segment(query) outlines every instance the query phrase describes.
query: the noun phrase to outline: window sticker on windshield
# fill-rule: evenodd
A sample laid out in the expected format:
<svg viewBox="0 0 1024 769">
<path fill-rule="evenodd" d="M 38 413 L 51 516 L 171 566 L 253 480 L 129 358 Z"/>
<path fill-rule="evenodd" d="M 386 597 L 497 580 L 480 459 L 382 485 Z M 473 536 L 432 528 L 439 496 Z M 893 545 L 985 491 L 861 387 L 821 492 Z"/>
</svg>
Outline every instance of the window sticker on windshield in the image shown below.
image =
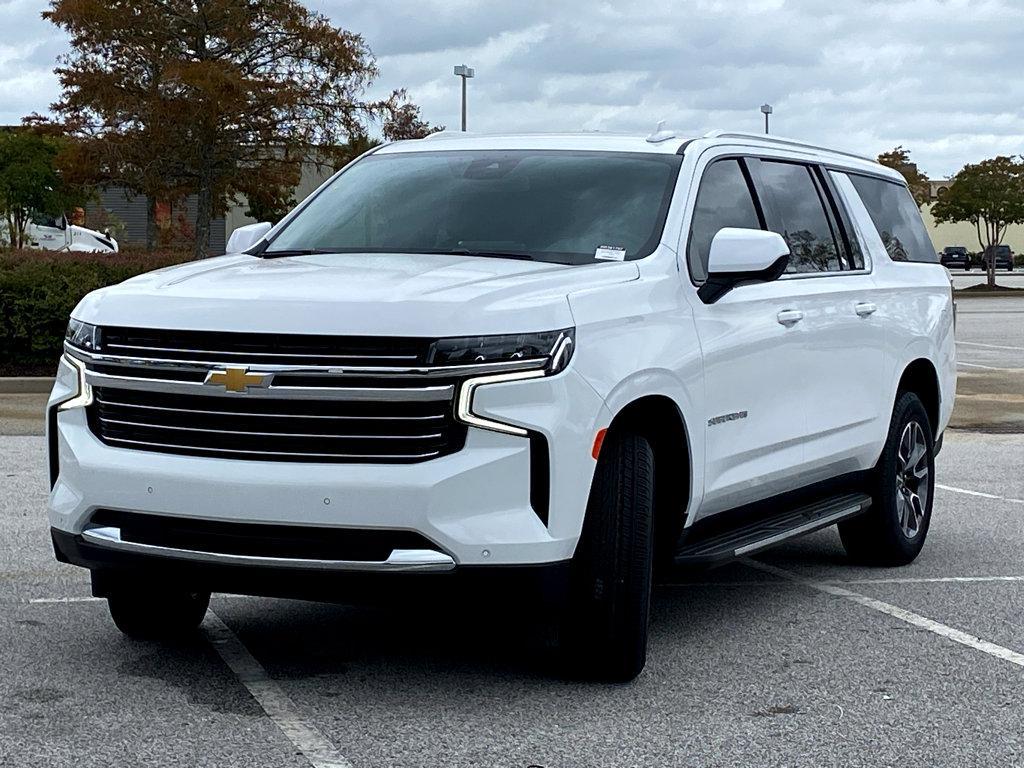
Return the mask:
<svg viewBox="0 0 1024 769">
<path fill-rule="evenodd" d="M 623 261 L 625 257 L 626 249 L 621 247 L 602 245 L 595 250 L 594 258 L 600 260 L 606 260 Z"/>
</svg>

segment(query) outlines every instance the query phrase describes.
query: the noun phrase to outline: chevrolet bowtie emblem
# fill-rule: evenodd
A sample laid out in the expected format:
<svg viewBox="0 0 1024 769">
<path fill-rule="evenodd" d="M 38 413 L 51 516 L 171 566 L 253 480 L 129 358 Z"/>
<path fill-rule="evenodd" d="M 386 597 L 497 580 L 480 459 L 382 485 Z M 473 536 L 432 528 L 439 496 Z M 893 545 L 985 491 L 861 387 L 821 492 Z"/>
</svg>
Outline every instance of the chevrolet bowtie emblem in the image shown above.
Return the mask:
<svg viewBox="0 0 1024 769">
<path fill-rule="evenodd" d="M 266 374 L 251 373 L 245 368 L 230 367 L 223 370 L 210 370 L 203 384 L 212 385 L 223 385 L 226 390 L 234 392 L 246 392 L 249 387 L 263 387 L 268 386 L 270 375 Z"/>
</svg>

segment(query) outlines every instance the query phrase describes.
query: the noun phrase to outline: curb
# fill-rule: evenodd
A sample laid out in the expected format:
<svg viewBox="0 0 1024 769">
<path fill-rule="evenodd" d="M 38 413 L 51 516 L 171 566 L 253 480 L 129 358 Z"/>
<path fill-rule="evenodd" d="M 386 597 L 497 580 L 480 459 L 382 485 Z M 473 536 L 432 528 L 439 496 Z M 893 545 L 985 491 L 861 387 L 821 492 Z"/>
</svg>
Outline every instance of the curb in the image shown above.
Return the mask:
<svg viewBox="0 0 1024 769">
<path fill-rule="evenodd" d="M 30 394 L 49 393 L 53 386 L 54 382 L 54 377 L 0 377 L 0 394 Z"/>
<path fill-rule="evenodd" d="M 993 291 L 982 291 L 967 289 L 958 289 L 954 288 L 954 295 L 957 299 L 978 298 L 982 299 L 989 298 L 1024 297 L 1024 289 L 995 290 Z"/>
</svg>

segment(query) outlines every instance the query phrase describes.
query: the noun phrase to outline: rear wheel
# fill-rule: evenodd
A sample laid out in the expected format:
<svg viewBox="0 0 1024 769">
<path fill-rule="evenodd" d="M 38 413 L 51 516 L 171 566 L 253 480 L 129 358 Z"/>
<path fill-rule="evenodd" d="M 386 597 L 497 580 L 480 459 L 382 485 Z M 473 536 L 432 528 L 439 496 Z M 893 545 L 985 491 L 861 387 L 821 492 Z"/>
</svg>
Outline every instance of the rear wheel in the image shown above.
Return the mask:
<svg viewBox="0 0 1024 769">
<path fill-rule="evenodd" d="M 839 531 L 845 550 L 854 560 L 881 565 L 904 565 L 913 561 L 922 549 L 930 522 L 934 487 L 934 445 L 930 422 L 922 402 L 914 392 L 904 392 L 897 398 L 886 443 L 874 474 L 872 494 L 873 504 L 864 515 L 839 524 Z"/>
<path fill-rule="evenodd" d="M 654 455 L 649 443 L 638 435 L 609 433 L 602 448 L 589 501 L 583 530 L 572 565 L 570 599 L 561 635 L 562 652 L 569 669 L 576 674 L 608 680 L 627 681 L 637 676 L 645 666 L 652 580 Z"/>
<path fill-rule="evenodd" d="M 134 586 L 122 586 L 110 590 L 107 597 L 110 614 L 115 624 L 121 632 L 130 637 L 142 640 L 160 640 L 185 636 L 196 631 L 203 619 L 209 605 L 210 593 L 154 587 Z"/>
</svg>

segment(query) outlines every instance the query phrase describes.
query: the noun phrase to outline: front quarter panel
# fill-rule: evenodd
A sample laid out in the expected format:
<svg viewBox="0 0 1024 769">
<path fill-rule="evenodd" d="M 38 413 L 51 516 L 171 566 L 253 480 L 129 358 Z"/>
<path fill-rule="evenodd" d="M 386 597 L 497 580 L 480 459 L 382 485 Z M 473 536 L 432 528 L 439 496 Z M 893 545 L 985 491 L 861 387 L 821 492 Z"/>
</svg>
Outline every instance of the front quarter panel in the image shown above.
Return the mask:
<svg viewBox="0 0 1024 769">
<path fill-rule="evenodd" d="M 704 423 L 698 416 L 703 414 L 702 356 L 689 304 L 682 300 L 679 277 L 674 268 L 674 254 L 663 254 L 664 259 L 648 258 L 647 273 L 634 282 L 572 293 L 569 299 L 577 330 L 577 348 L 573 366 L 605 403 L 608 422 L 596 425 L 597 429 L 607 426 L 622 409 L 643 396 L 663 395 L 675 403 L 684 421 L 690 445 L 691 468 L 680 469 L 691 474 L 689 511 L 695 510 L 703 487 L 703 467 Z M 669 262 L 672 268 L 661 271 L 660 266 Z"/>
</svg>

